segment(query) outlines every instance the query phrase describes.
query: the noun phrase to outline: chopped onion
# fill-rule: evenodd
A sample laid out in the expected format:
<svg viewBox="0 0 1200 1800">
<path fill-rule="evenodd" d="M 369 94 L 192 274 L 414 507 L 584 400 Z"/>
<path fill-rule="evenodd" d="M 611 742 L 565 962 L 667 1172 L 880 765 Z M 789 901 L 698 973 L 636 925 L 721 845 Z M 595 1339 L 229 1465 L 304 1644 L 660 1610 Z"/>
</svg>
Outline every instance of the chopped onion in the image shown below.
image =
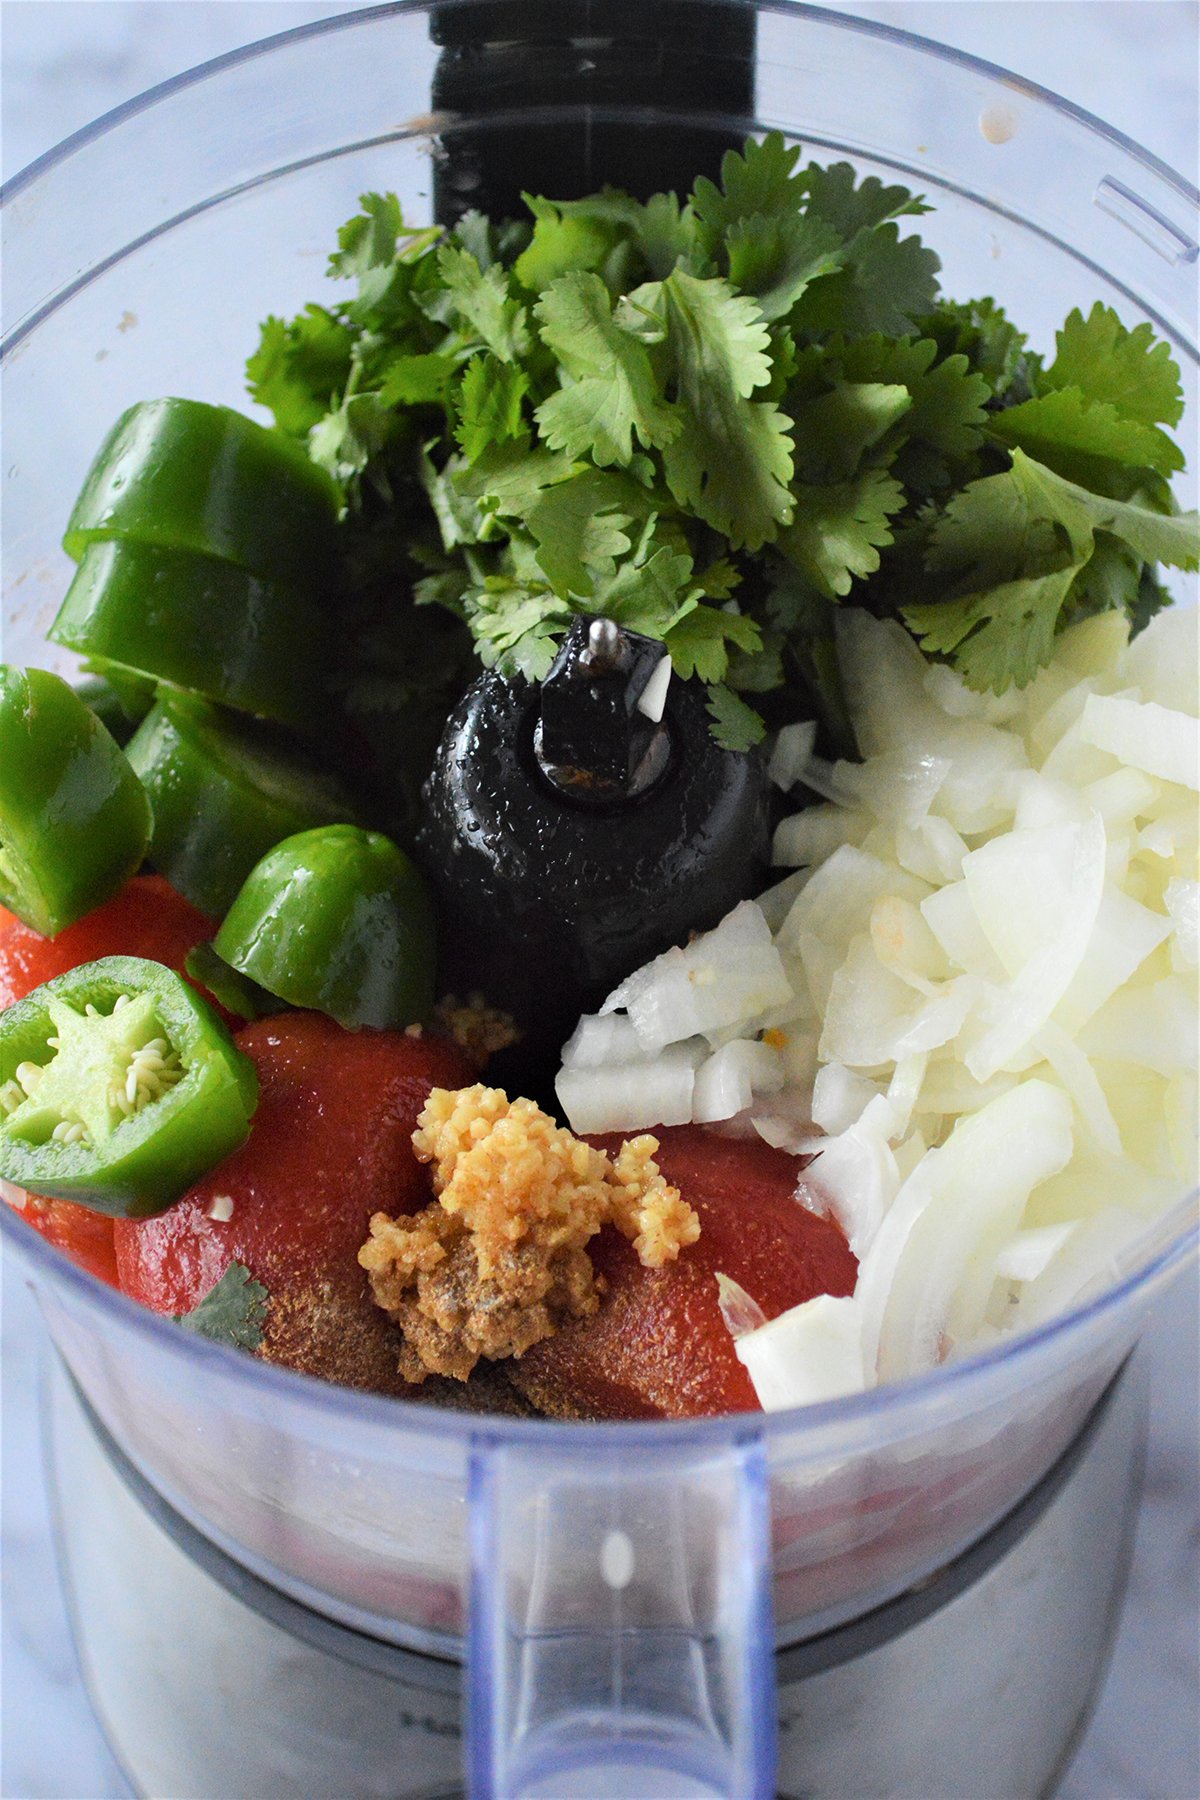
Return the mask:
<svg viewBox="0 0 1200 1800">
<path fill-rule="evenodd" d="M 761 1406 L 768 1411 L 831 1400 L 861 1390 L 865 1381 L 859 1312 L 855 1299 L 820 1295 L 736 1339 L 736 1354 L 749 1374 Z"/>
<path fill-rule="evenodd" d="M 785 725 L 778 732 L 768 765 L 768 779 L 787 793 L 800 778 L 813 751 L 817 729 L 815 721 Z"/>
<path fill-rule="evenodd" d="M 714 930 L 700 935 L 685 948 L 670 949 L 627 980 L 604 1002 L 602 1013 L 625 1007 L 644 1051 L 652 1051 L 708 1031 L 750 1020 L 792 998 L 792 990 L 763 913 L 749 900 L 734 908 Z"/>
<path fill-rule="evenodd" d="M 1091 695 L 1085 706 L 1080 726 L 1082 741 L 1112 754 L 1123 764 L 1193 789 L 1200 788 L 1200 742 L 1195 719 L 1182 712 L 1171 710 L 1153 702 L 1140 703 L 1127 698 Z"/>
<path fill-rule="evenodd" d="M 560 1070 L 554 1086 L 573 1133 L 592 1134 L 643 1129 L 656 1125 L 677 1125 L 691 1122 L 697 1052 L 686 1044 L 673 1046 L 652 1060 L 627 1063 L 617 1067 L 578 1067 Z"/>
<path fill-rule="evenodd" d="M 696 1070 L 692 1116 L 693 1122 L 706 1123 L 725 1120 L 748 1109 L 757 1094 L 774 1094 L 784 1086 L 785 1074 L 782 1059 L 776 1050 L 762 1042 L 742 1039 L 731 1042 L 715 1052 Z"/>
</svg>

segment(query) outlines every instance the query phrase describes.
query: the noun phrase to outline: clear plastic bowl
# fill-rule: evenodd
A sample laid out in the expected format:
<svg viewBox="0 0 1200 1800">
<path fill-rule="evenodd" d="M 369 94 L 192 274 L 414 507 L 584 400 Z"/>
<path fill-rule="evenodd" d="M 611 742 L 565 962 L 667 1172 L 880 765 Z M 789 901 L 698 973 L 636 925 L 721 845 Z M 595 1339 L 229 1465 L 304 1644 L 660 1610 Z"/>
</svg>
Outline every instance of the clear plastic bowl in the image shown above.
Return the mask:
<svg viewBox="0 0 1200 1800">
<path fill-rule="evenodd" d="M 472 1418 L 333 1388 L 189 1336 L 69 1267 L 6 1207 L 0 1207 L 5 1243 L 24 1258 L 54 1340 L 104 1424 L 163 1495 L 210 1538 L 289 1594 L 380 1638 L 445 1655 L 462 1655 L 475 1518 L 477 1662 L 504 1676 L 493 1632 L 523 1631 L 536 1592 L 542 1619 L 601 1629 L 612 1590 L 580 1567 L 558 1579 L 555 1547 L 584 1531 L 590 1493 L 631 1538 L 669 1526 L 685 1602 L 658 1593 L 646 1617 L 686 1602 L 694 1622 L 746 1655 L 725 1681 L 730 1715 L 764 1666 L 759 1488 L 769 1480 L 775 1633 L 786 1644 L 869 1609 L 946 1562 L 1012 1507 L 1064 1449 L 1136 1338 L 1149 1308 L 1195 1247 L 1194 1202 L 1188 1197 L 1103 1297 L 1019 1341 L 886 1389 L 801 1411 L 685 1424 L 577 1425 Z M 243 364 L 262 316 L 289 313 L 322 293 L 325 252 L 361 191 L 394 188 L 411 220 L 429 218 L 434 160 L 472 133 L 484 165 L 505 133 L 582 122 L 598 145 L 609 127 L 694 127 L 697 117 L 664 81 L 644 107 L 604 74 L 596 34 L 619 17 L 634 61 L 664 57 L 634 9 L 562 4 L 547 16 L 548 102 L 531 107 L 492 93 L 488 123 L 431 109 L 441 38 L 512 37 L 539 9 L 518 6 L 501 30 L 481 0 L 378 8 L 286 34 L 175 80 L 110 115 L 25 171 L 4 193 L 4 657 L 12 662 L 68 663 L 43 640 L 69 575 L 58 539 L 95 445 L 119 410 L 142 397 L 173 393 L 244 406 Z M 995 295 L 1043 348 L 1069 309 L 1101 299 L 1166 335 L 1185 370 L 1190 418 L 1196 419 L 1196 193 L 1122 136 L 1045 91 L 958 53 L 849 17 L 787 4 L 735 8 L 757 34 L 753 51 L 691 49 L 706 94 L 704 123 L 734 134 L 779 127 L 817 156 L 911 184 L 936 204 L 919 229 L 940 252 L 951 296 Z M 503 1735 L 494 1686 L 485 1674 L 475 1702 Z M 752 88 L 753 108 L 721 99 Z"/>
</svg>

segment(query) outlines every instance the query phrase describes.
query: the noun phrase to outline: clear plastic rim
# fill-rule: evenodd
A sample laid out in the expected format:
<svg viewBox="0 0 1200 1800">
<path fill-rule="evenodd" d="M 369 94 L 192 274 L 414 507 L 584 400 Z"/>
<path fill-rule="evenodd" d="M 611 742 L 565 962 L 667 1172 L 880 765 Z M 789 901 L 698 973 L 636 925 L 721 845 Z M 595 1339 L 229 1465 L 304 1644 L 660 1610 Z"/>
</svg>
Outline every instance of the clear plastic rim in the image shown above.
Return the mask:
<svg viewBox="0 0 1200 1800">
<path fill-rule="evenodd" d="M 631 1443 L 648 1432 L 669 1436 L 680 1445 L 710 1446 L 763 1433 L 771 1435 L 788 1430 L 863 1425 L 888 1414 L 919 1413 L 922 1403 L 987 1385 L 990 1378 L 1022 1361 L 1028 1365 L 1046 1347 L 1084 1333 L 1154 1286 L 1168 1284 L 1200 1250 L 1200 1222 L 1194 1221 L 1153 1257 L 1086 1304 L 1014 1339 L 928 1372 L 899 1380 L 841 1399 L 767 1413 L 722 1414 L 708 1419 L 605 1422 L 488 1417 L 338 1386 L 189 1333 L 67 1261 L 9 1206 L 0 1203 L 0 1237 L 7 1235 L 22 1258 L 91 1305 L 156 1342 L 166 1353 L 208 1363 L 283 1401 L 306 1402 L 349 1422 L 395 1427 L 399 1408 L 408 1427 L 454 1440 L 495 1435 L 532 1444 L 569 1435 L 594 1442 Z M 1187 1200 L 1177 1210 L 1185 1220 L 1194 1204 Z"/>
<path fill-rule="evenodd" d="M 34 180 L 127 119 L 200 82 L 298 41 L 361 27 L 388 16 L 439 11 L 463 11 L 486 4 L 491 0 L 391 0 L 385 4 L 367 7 L 279 32 L 221 55 L 155 85 L 105 113 L 42 154 L 0 186 L 0 206 L 17 198 Z M 995 79 L 1075 121 L 1089 131 L 1111 143 L 1169 185 L 1194 206 L 1200 206 L 1200 190 L 1174 168 L 1115 127 L 1052 90 L 989 61 L 902 28 L 841 13 L 803 0 L 694 0 L 699 4 L 733 4 L 744 11 L 807 18 L 854 34 L 915 48 L 941 61 Z"/>
<path fill-rule="evenodd" d="M 396 1427 L 399 1412 L 408 1427 L 453 1441 L 494 1434 L 531 1443 L 570 1437 L 621 1447 L 654 1432 L 681 1445 L 716 1446 L 744 1436 L 862 1425 L 890 1415 L 917 1417 L 924 1402 L 988 1387 L 990 1379 L 1056 1343 L 1078 1336 L 1180 1272 L 1200 1247 L 1200 1226 L 1194 1196 L 1184 1199 L 1156 1229 L 1172 1241 L 1093 1300 L 1015 1339 L 930 1371 L 841 1399 L 767 1414 L 732 1414 L 701 1420 L 599 1422 L 504 1418 L 500 1420 L 340 1387 L 189 1334 L 68 1262 L 10 1207 L 0 1203 L 0 1238 L 7 1237 L 22 1259 L 84 1301 L 156 1342 L 166 1353 L 206 1362 L 270 1396 L 312 1405 L 346 1423 Z M 297 42 L 363 26 L 394 15 L 468 10 L 488 0 L 392 0 L 383 4 L 294 27 L 222 55 L 155 86 L 106 113 L 30 163 L 0 188 L 0 208 L 17 199 L 35 180 L 128 119 L 201 82 Z M 1114 127 L 1051 90 L 988 61 L 905 30 L 795 0 L 721 0 L 752 12 L 805 18 L 848 32 L 914 49 L 939 61 L 1004 83 L 1115 146 L 1194 206 L 1200 206 L 1200 192 L 1174 169 Z"/>
</svg>

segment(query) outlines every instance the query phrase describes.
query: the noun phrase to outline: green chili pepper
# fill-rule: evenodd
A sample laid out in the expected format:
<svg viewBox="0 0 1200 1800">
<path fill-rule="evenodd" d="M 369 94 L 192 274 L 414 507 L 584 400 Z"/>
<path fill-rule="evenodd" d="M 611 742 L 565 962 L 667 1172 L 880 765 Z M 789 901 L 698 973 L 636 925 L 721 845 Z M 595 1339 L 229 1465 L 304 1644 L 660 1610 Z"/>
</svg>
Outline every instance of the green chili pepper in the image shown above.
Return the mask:
<svg viewBox="0 0 1200 1800">
<path fill-rule="evenodd" d="M 249 875 L 220 929 L 213 947 L 221 958 L 262 987 L 295 1006 L 325 1012 L 347 1027 L 398 1028 L 424 1019 L 434 1003 L 435 929 L 433 908 L 425 882 L 410 860 L 386 836 L 342 823 L 302 832 L 275 846 Z"/>
<path fill-rule="evenodd" d="M 184 966 L 187 975 L 204 989 L 228 1013 L 238 1018 L 249 1021 L 287 1010 L 286 1004 L 232 967 L 216 951 L 213 943 L 205 941 L 195 946 L 186 956 Z"/>
<path fill-rule="evenodd" d="M 309 460 L 300 446 L 228 408 L 187 400 L 168 398 L 136 404 L 120 417 L 97 454 L 72 512 L 63 542 L 67 553 L 78 562 L 90 543 L 114 538 L 170 548 L 186 549 L 232 562 L 269 581 L 292 582 L 311 591 L 329 579 L 335 553 L 338 492 L 330 477 Z"/>
<path fill-rule="evenodd" d="M 301 829 L 353 815 L 354 808 L 341 785 L 265 726 L 216 708 L 197 696 L 165 690 L 129 744 L 127 756 L 150 796 L 155 823 L 148 858 L 173 886 L 204 913 L 223 916 L 255 863 L 273 846 Z"/>
<path fill-rule="evenodd" d="M 112 1215 L 136 1217 L 162 1210 L 247 1139 L 259 1087 L 254 1065 L 237 1047 L 214 1011 L 174 971 L 138 957 L 108 957 L 57 976 L 0 1015 L 0 1175 L 33 1193 L 73 1201 Z"/>
<path fill-rule="evenodd" d="M 76 692 L 109 732 L 120 748 L 125 745 L 154 702 L 154 684 L 134 673 L 114 666 L 105 665 L 98 659 L 93 663 L 84 664 L 91 672 L 73 684 Z"/>
<path fill-rule="evenodd" d="M 166 681 L 233 707 L 299 726 L 310 724 L 320 701 L 326 640 L 325 617 L 312 595 L 279 582 L 268 582 L 229 562 L 170 547 L 116 540 L 89 544 L 49 635 L 54 641 L 86 655 Z"/>
<path fill-rule="evenodd" d="M 51 937 L 111 897 L 142 862 L 151 833 L 151 814 L 147 797 L 119 746 L 82 698 L 62 678 L 37 668 L 24 671 L 0 663 L 0 902 L 40 933 Z"/>
</svg>

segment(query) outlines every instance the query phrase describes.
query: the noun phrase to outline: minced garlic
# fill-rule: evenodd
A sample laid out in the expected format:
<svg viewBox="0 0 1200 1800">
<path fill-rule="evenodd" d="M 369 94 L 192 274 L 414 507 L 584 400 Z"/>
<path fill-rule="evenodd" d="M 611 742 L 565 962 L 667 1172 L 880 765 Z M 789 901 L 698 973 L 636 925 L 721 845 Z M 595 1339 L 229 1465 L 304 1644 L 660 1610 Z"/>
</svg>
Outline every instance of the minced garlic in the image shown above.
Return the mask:
<svg viewBox="0 0 1200 1800">
<path fill-rule="evenodd" d="M 436 1202 L 413 1217 L 374 1216 L 359 1261 L 369 1272 L 375 1300 L 397 1321 L 405 1338 L 400 1371 L 411 1381 L 435 1372 L 465 1379 L 480 1358 L 519 1356 L 569 1318 L 595 1312 L 601 1292 L 584 1245 L 608 1222 L 632 1242 L 643 1265 L 659 1268 L 699 1237 L 699 1218 L 657 1170 L 657 1139 L 643 1135 L 624 1144 L 615 1160 L 565 1131 L 528 1099 L 509 1100 L 502 1091 L 478 1085 L 456 1091 L 433 1089 L 412 1139 L 419 1160 L 432 1164 Z"/>
</svg>

